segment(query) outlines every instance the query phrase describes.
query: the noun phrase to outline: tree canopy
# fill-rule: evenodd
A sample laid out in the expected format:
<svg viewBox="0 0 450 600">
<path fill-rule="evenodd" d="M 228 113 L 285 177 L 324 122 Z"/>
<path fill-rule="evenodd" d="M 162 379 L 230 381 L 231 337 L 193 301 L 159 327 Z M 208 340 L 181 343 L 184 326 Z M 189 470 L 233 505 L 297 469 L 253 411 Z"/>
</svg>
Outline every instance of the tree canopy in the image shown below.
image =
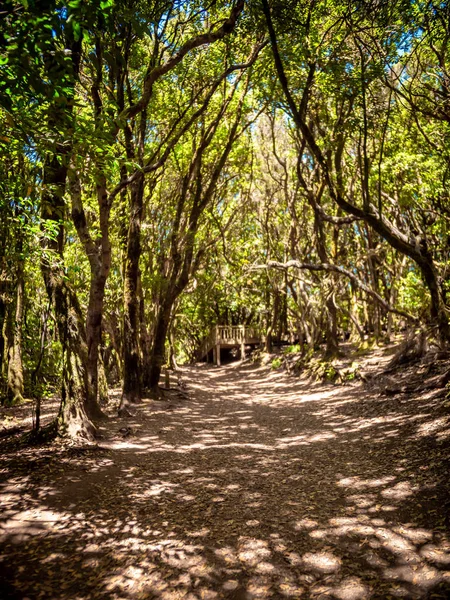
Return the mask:
<svg viewBox="0 0 450 600">
<path fill-rule="evenodd" d="M 123 386 L 119 414 L 126 415 L 147 389 L 156 394 L 163 366 L 195 359 L 202 340 L 214 325 L 253 325 L 261 330 L 268 350 L 275 342 L 293 342 L 303 351 L 322 347 L 327 356 L 336 355 L 343 340 L 385 339 L 408 327 L 422 328 L 444 345 L 450 341 L 450 187 L 450 10 L 448 4 L 431 0 L 223 0 L 203 1 L 139 0 L 7 0 L 1 10 L 0 43 L 0 347 L 2 403 L 60 391 L 61 408 L 55 432 L 94 437 L 110 382 Z"/>
</svg>

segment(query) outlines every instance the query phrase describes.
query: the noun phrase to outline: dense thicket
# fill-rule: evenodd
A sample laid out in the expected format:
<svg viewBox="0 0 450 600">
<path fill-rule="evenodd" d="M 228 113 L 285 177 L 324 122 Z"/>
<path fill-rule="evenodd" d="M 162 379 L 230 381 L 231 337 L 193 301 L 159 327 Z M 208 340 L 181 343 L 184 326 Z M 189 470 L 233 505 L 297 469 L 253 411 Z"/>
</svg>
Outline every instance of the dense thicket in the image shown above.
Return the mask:
<svg viewBox="0 0 450 600">
<path fill-rule="evenodd" d="M 3 403 L 41 397 L 60 389 L 62 402 L 56 429 L 61 434 L 93 436 L 107 398 L 107 383 L 119 383 L 123 390 L 119 412 L 125 416 L 147 388 L 156 392 L 163 365 L 194 358 L 198 344 L 213 324 L 255 324 L 263 330 L 268 350 L 274 341 L 289 340 L 304 349 L 322 346 L 329 357 L 336 354 L 343 339 L 389 338 L 399 328 L 425 326 L 443 345 L 449 341 L 450 10 L 447 3 L 429 1 L 253 0 L 186 2 L 163 0 L 7 1 L 2 11 L 0 37 L 0 232 L 0 327 L 1 395 Z"/>
</svg>

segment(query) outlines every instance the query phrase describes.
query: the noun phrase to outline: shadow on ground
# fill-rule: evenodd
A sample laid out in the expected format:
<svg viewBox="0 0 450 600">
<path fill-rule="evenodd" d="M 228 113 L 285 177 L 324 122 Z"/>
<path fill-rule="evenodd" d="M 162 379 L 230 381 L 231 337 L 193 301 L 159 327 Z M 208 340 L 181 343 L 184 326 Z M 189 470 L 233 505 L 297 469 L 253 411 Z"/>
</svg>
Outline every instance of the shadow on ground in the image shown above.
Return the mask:
<svg viewBox="0 0 450 600">
<path fill-rule="evenodd" d="M 5 451 L 1 458 L 0 594 L 1 598 L 96 599 L 205 599 L 334 598 L 342 600 L 450 597 L 449 495 L 448 470 L 450 419 L 441 399 L 428 395 L 387 399 L 358 385 L 345 387 L 312 385 L 263 368 L 230 365 L 220 369 L 197 367 L 184 370 L 191 398 L 176 402 L 146 402 L 128 423 L 130 435 L 122 438 L 123 421 L 111 419 L 100 447 L 21 449 L 19 454 Z"/>
</svg>

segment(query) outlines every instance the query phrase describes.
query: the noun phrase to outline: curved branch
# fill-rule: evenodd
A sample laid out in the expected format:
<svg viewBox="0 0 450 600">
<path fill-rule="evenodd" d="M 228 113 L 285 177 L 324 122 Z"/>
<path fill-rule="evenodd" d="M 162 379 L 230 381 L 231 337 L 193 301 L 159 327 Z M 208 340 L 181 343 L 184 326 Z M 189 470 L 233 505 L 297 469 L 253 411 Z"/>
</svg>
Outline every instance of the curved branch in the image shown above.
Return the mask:
<svg viewBox="0 0 450 600">
<path fill-rule="evenodd" d="M 340 266 L 328 263 L 321 263 L 317 264 L 311 263 L 304 263 L 297 260 L 290 260 L 284 263 L 276 261 L 269 261 L 263 265 L 253 265 L 250 270 L 275 269 L 284 271 L 290 268 L 295 268 L 303 270 L 316 271 L 323 271 L 340 273 L 352 281 L 356 286 L 376 300 L 380 304 L 388 311 L 401 316 L 413 322 L 417 322 L 417 319 L 405 311 L 391 307 L 389 303 L 376 292 L 369 287 L 350 271 Z"/>
<path fill-rule="evenodd" d="M 237 20 L 245 5 L 245 0 L 238 0 L 227 19 L 217 30 L 204 33 L 192 38 L 182 45 L 178 52 L 170 58 L 163 64 L 151 69 L 150 66 L 144 80 L 143 94 L 139 101 L 129 107 L 119 116 L 119 120 L 132 118 L 147 107 L 152 95 L 153 85 L 159 78 L 171 70 L 182 61 L 183 58 L 192 50 L 204 45 L 209 45 L 223 38 L 228 34 L 232 32 L 236 24 Z"/>
<path fill-rule="evenodd" d="M 154 172 L 163 166 L 173 148 L 178 141 L 190 128 L 195 121 L 206 111 L 213 96 L 219 86 L 229 75 L 238 70 L 242 71 L 253 65 L 262 49 L 267 45 L 268 41 L 264 41 L 257 45 L 252 51 L 251 55 L 246 63 L 236 64 L 231 66 L 227 69 L 215 80 L 203 103 L 191 116 L 184 125 L 175 132 L 172 139 L 167 145 L 161 157 L 154 162 L 150 162 L 143 167 L 137 170 L 126 179 L 119 182 L 110 193 L 108 200 L 110 204 L 116 195 L 122 190 L 131 184 L 144 174 Z"/>
</svg>

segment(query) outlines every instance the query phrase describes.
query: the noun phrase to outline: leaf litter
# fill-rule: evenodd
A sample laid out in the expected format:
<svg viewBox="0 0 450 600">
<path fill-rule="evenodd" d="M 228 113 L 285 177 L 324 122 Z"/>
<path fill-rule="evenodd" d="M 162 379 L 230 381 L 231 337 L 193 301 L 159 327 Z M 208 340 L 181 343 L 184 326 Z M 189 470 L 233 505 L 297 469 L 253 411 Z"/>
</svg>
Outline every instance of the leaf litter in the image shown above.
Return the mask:
<svg viewBox="0 0 450 600">
<path fill-rule="evenodd" d="M 216 368 L 204 366 L 185 367 L 181 373 L 188 387 L 185 397 L 170 401 L 171 411 L 151 400 L 143 402 L 136 415 L 125 422 L 113 416 L 102 427 L 102 437 L 97 445 L 78 446 L 63 443 L 38 447 L 24 447 L 17 435 L 2 441 L 0 492 L 2 511 L 0 526 L 0 581 L 2 598 L 80 599 L 204 599 L 335 598 L 343 600 L 402 598 L 446 598 L 450 597 L 449 486 L 449 411 L 439 394 L 416 392 L 386 394 L 382 375 L 370 378 L 370 384 L 331 385 L 291 376 L 244 362 Z M 415 371 L 402 367 L 401 376 L 410 382 Z"/>
</svg>

